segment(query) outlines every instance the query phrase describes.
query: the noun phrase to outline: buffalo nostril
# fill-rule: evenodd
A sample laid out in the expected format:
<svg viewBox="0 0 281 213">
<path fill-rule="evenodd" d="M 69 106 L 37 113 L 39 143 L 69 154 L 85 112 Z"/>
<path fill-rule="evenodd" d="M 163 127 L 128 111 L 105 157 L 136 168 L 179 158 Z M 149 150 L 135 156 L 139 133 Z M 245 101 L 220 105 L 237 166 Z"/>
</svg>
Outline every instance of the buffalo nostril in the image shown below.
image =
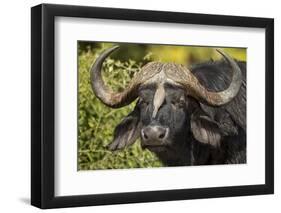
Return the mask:
<svg viewBox="0 0 281 213">
<path fill-rule="evenodd" d="M 159 139 L 163 139 L 165 136 L 165 132 L 161 133 L 158 137 Z"/>
<path fill-rule="evenodd" d="M 143 135 L 144 139 L 146 139 L 147 141 L 148 137 L 144 132 Z"/>
<path fill-rule="evenodd" d="M 159 127 L 157 129 L 158 135 L 158 139 L 161 140 L 163 140 L 166 136 L 167 138 L 168 130 L 167 128 Z"/>
<path fill-rule="evenodd" d="M 148 138 L 147 133 L 146 135 L 145 130 L 143 130 L 141 131 L 143 139 L 147 140 Z"/>
</svg>

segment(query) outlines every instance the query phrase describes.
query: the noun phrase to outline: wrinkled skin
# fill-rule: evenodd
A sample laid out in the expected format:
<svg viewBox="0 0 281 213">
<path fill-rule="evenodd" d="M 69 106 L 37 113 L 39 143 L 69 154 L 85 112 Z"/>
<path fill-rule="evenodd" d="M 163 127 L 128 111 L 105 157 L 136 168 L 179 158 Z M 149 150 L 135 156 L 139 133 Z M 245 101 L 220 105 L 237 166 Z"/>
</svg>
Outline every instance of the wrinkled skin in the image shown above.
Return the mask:
<svg viewBox="0 0 281 213">
<path fill-rule="evenodd" d="M 231 102 L 223 106 L 217 107 L 208 106 L 201 103 L 186 94 L 184 90 L 174 85 L 167 83 L 164 84 L 165 98 L 155 117 L 152 116 L 154 107 L 153 102 L 156 89 L 156 84 L 149 84 L 142 86 L 139 90 L 138 95 L 139 99 L 134 110 L 116 127 L 114 134 L 114 139 L 109 148 L 113 150 L 121 149 L 132 144 L 140 137 L 143 149 L 147 149 L 155 153 L 164 164 L 168 166 L 199 165 L 221 164 L 232 163 L 246 163 L 246 135 L 245 131 L 246 127 L 246 84 L 244 78 L 244 84 L 236 98 Z M 230 73 L 228 68 L 224 62 L 218 62 L 214 63 L 208 63 L 194 67 L 192 70 L 199 80 L 211 90 L 221 90 L 225 88 L 230 80 Z M 151 133 L 146 128 L 157 128 L 161 128 L 162 134 L 157 135 L 156 139 L 149 139 L 144 132 Z M 245 77 L 245 64 L 241 63 L 239 65 Z"/>
</svg>

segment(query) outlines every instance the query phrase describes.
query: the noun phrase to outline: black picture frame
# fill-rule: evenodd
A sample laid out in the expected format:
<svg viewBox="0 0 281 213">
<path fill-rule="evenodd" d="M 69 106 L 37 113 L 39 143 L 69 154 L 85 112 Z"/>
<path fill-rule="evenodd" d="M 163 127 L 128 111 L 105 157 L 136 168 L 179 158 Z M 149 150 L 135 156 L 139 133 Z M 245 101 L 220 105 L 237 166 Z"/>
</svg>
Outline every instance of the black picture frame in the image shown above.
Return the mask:
<svg viewBox="0 0 281 213">
<path fill-rule="evenodd" d="M 43 209 L 50 208 L 69 207 L 127 203 L 162 201 L 204 198 L 210 198 L 266 194 L 270 194 L 274 193 L 274 81 L 274 20 L 269 18 L 244 17 L 186 13 L 155 11 L 119 9 L 95 7 L 42 4 L 31 8 L 31 113 L 31 204 Z M 226 26 L 231 26 L 257 28 L 264 28 L 266 33 L 265 64 L 266 79 L 265 77 L 266 93 L 266 109 L 265 166 L 265 184 L 257 185 L 235 186 L 231 186 L 208 188 L 168 190 L 122 193 L 64 196 L 56 197 L 54 194 L 55 184 L 54 180 L 55 176 L 54 165 L 54 149 L 55 115 L 54 54 L 55 49 L 54 38 L 54 25 L 55 17 L 67 17 L 96 18 L 114 20 L 126 20 L 152 22 L 173 23 Z"/>
</svg>

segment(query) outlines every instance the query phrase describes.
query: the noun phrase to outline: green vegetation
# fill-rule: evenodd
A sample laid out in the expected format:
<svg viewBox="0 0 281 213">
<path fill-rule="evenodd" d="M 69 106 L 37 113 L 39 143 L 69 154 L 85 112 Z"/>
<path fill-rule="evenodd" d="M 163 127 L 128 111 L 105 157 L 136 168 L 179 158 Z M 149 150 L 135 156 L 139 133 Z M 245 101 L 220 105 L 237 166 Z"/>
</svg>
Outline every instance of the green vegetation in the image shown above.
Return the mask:
<svg viewBox="0 0 281 213">
<path fill-rule="evenodd" d="M 141 149 L 139 141 L 138 142 L 122 151 L 112 152 L 107 150 L 106 146 L 111 142 L 114 129 L 129 112 L 133 110 L 135 103 L 129 105 L 120 109 L 112 109 L 105 106 L 95 97 L 91 89 L 89 70 L 92 63 L 98 55 L 91 51 L 87 51 L 79 55 L 79 97 L 78 144 L 79 149 L 78 170 L 106 169 L 136 168 L 141 167 L 159 167 L 161 164 L 153 153 Z M 124 86 L 128 84 L 134 73 L 140 69 L 141 64 L 135 62 L 131 60 L 123 63 L 117 60 L 107 59 L 104 68 L 104 79 L 113 90 L 118 90 L 124 88 Z"/>
<path fill-rule="evenodd" d="M 92 64 L 101 52 L 103 50 L 113 45 L 109 43 L 99 43 L 79 42 L 78 54 L 79 78 L 78 136 L 78 170 L 110 169 L 137 168 L 159 167 L 163 166 L 154 154 L 146 150 L 142 150 L 138 141 L 133 145 L 121 151 L 112 152 L 107 149 L 107 145 L 112 141 L 113 133 L 114 129 L 128 113 L 134 109 L 135 102 L 125 107 L 118 109 L 112 109 L 105 106 L 96 98 L 91 89 L 89 71 Z M 103 77 L 106 83 L 115 91 L 121 90 L 126 87 L 136 72 L 147 62 L 151 60 L 165 61 L 172 61 L 188 65 L 192 63 L 208 60 L 209 58 L 218 59 L 218 54 L 212 48 L 198 47 L 190 47 L 151 45 L 138 45 L 122 44 L 122 48 L 105 61 L 103 68 Z M 232 56 L 240 60 L 246 60 L 246 49 L 223 49 Z"/>
</svg>

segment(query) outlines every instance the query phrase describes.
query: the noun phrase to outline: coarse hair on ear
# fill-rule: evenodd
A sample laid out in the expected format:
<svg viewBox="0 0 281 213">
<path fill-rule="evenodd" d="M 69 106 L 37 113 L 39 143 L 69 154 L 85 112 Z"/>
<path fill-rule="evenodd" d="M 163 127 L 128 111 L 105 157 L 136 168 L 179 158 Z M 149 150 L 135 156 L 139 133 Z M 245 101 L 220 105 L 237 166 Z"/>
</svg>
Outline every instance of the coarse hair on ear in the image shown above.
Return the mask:
<svg viewBox="0 0 281 213">
<path fill-rule="evenodd" d="M 138 106 L 136 105 L 133 111 L 126 116 L 121 122 L 122 123 L 118 124 L 114 131 L 114 136 L 113 140 L 111 144 L 109 144 L 108 148 L 113 151 L 115 150 L 119 150 L 124 148 L 127 146 L 131 145 L 137 140 L 140 135 L 141 126 L 140 117 L 140 111 Z"/>
<path fill-rule="evenodd" d="M 216 148 L 220 147 L 222 136 L 219 126 L 219 125 L 208 116 L 201 111 L 197 110 L 192 114 L 191 119 L 191 130 L 195 139 L 200 142 L 204 144 L 208 144 Z"/>
</svg>

